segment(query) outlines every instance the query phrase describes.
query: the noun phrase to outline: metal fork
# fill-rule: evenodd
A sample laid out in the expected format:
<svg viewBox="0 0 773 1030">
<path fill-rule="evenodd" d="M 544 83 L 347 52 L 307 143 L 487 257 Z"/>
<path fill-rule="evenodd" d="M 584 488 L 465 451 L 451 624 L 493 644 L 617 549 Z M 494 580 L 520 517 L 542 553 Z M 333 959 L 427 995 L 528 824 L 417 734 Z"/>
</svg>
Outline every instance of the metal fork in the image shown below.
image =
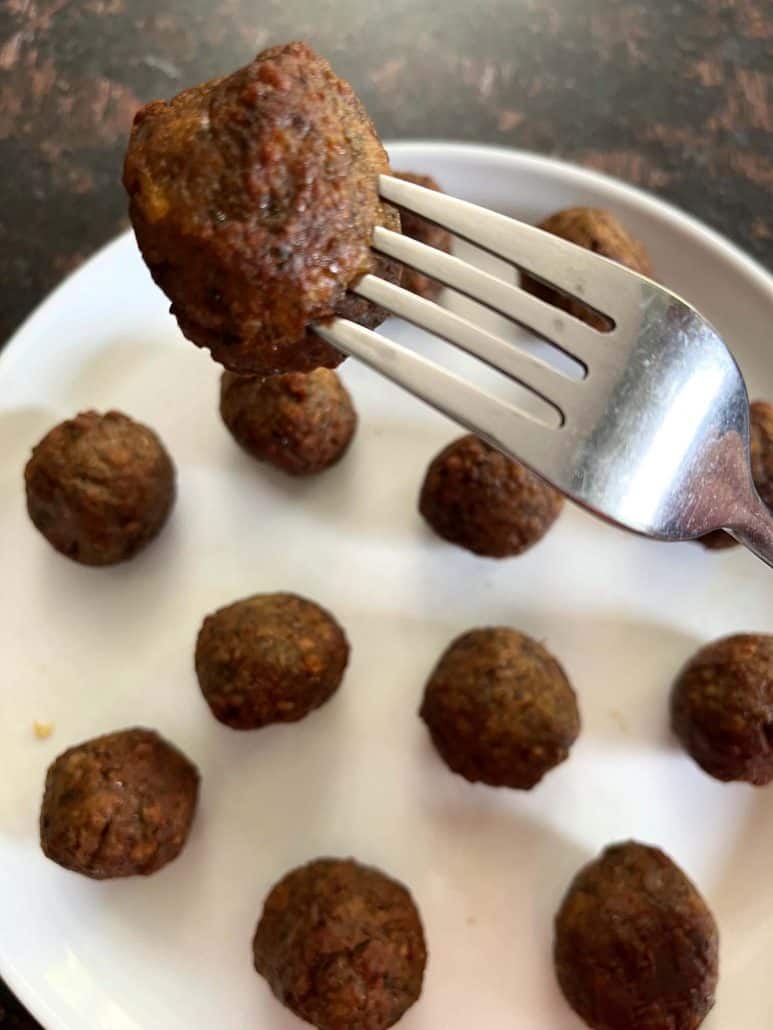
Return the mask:
<svg viewBox="0 0 773 1030">
<path fill-rule="evenodd" d="M 552 405 L 558 414 L 553 426 L 385 337 L 344 319 L 313 326 L 322 339 L 359 359 L 509 455 L 520 460 L 569 497 L 598 516 L 634 532 L 668 541 L 694 539 L 722 527 L 766 562 L 773 566 L 773 519 L 755 491 L 749 467 L 749 405 L 744 380 L 731 354 L 712 326 L 689 304 L 658 284 L 611 261 L 514 219 L 389 176 L 380 176 L 381 198 L 443 227 L 567 295 L 573 296 L 610 319 L 610 331 L 602 332 L 534 296 L 459 259 L 384 228 L 376 228 L 371 246 L 377 251 L 427 275 L 534 332 L 582 364 L 585 377 L 575 381 L 555 367 L 452 312 L 370 274 L 351 286 L 352 291 L 477 357 Z"/>
</svg>

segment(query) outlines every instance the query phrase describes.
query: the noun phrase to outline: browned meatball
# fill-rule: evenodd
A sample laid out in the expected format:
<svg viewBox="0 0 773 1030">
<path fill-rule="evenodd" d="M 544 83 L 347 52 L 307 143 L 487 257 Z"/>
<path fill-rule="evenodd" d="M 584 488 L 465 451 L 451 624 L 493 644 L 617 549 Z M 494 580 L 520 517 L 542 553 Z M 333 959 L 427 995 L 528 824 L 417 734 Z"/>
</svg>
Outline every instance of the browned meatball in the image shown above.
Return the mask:
<svg viewBox="0 0 773 1030">
<path fill-rule="evenodd" d="M 562 510 L 564 497 L 520 463 L 502 454 L 473 435 L 467 435 L 449 445 L 430 464 L 420 493 L 419 510 L 432 528 L 443 538 L 482 556 L 501 558 L 521 554 L 543 538 Z"/>
<path fill-rule="evenodd" d="M 700 649 L 683 668 L 674 685 L 671 698 L 671 716 L 673 729 L 690 755 L 709 774 L 722 781 L 742 780 L 761 787 L 773 781 L 773 636 L 764 634 L 739 634 L 720 639 Z"/>
<path fill-rule="evenodd" d="M 404 211 L 400 214 L 403 234 L 427 245 L 448 253 L 451 249 L 452 241 L 451 234 L 446 230 L 409 211 Z M 402 277 L 402 285 L 420 296 L 432 300 L 436 299 L 442 289 L 442 284 L 415 270 L 405 268 Z M 432 176 L 408 172 L 394 172 L 395 177 L 439 192 L 444 192 Z"/>
<path fill-rule="evenodd" d="M 575 694 L 561 666 L 545 648 L 526 635 L 505 627 L 473 629 L 454 640 L 443 654 L 427 682 L 420 713 L 442 758 L 452 770 L 470 781 L 527 790 L 539 782 L 546 773 L 567 758 L 581 726 Z"/>
<path fill-rule="evenodd" d="M 236 602 L 206 617 L 198 636 L 195 655 L 195 667 L 202 692 L 215 718 L 234 729 L 256 729 L 272 723 L 297 721 L 327 701 L 339 687 L 348 661 L 349 646 L 343 631 L 331 614 L 316 604 L 292 593 L 259 594 Z"/>
<path fill-rule="evenodd" d="M 615 261 L 649 277 L 653 275 L 650 259 L 643 244 L 632 237 L 613 214 L 601 209 L 575 207 L 558 212 L 539 224 L 540 229 Z M 565 310 L 574 316 L 602 331 L 608 328 L 608 322 L 581 302 L 565 296 L 546 286 L 523 273 L 521 280 L 523 288 L 541 299 Z"/>
<path fill-rule="evenodd" d="M 131 558 L 160 532 L 169 514 L 175 497 L 175 469 L 157 434 L 116 410 L 103 415 L 88 410 L 58 425 L 47 434 L 35 448 L 25 470 L 27 507 L 32 522 L 56 550 L 79 563 L 94 566 L 109 565 Z"/>
<path fill-rule="evenodd" d="M 199 776 L 197 769 L 182 753 L 151 730 L 134 728 L 98 737 L 67 750 L 56 759 L 47 772 L 40 818 L 41 846 L 46 856 L 64 867 L 95 879 L 152 874 L 177 857 L 187 839 L 197 803 Z"/>
<path fill-rule="evenodd" d="M 382 321 L 386 313 L 358 298 L 345 295 L 350 283 L 370 271 L 399 281 L 398 265 L 374 258 L 369 246 L 376 224 L 399 231 L 399 215 L 378 198 L 378 174 L 388 172 L 387 156 L 368 116 L 349 85 L 335 75 L 327 62 L 301 42 L 265 50 L 243 69 L 184 91 L 169 102 L 154 101 L 137 113 L 124 166 L 124 183 L 130 198 L 130 214 L 139 246 L 156 282 L 172 301 L 172 309 L 185 335 L 233 372 L 259 375 L 337 365 L 344 357 L 306 329 L 312 321 L 341 313 L 372 327 Z"/>
<path fill-rule="evenodd" d="M 237 442 L 258 460 L 269 462 L 289 474 L 300 476 L 317 474 L 339 461 L 348 448 L 356 428 L 357 416 L 350 396 L 335 372 L 322 368 L 309 373 L 287 373 L 262 379 L 240 377 L 226 371 L 221 379 L 220 411 L 224 422 Z"/>
<path fill-rule="evenodd" d="M 754 401 L 750 407 L 750 451 L 752 475 L 757 490 L 764 503 L 773 511 L 773 405 L 762 401 Z M 713 550 L 729 549 L 737 545 L 737 541 L 721 529 L 699 538 L 698 542 L 708 549 Z"/>
<path fill-rule="evenodd" d="M 322 1030 L 383 1030 L 394 1025 L 420 996 L 427 954 L 420 917 L 408 890 L 378 870 L 347 860 L 319 859 L 287 874 L 268 894 L 253 942 L 255 968 L 268 982 L 275 996 L 295 1014 Z"/>
<path fill-rule="evenodd" d="M 716 924 L 703 898 L 681 870 L 661 850 L 634 842 L 612 845 L 577 874 L 556 915 L 554 957 L 558 980 L 569 1005 L 593 1030 L 696 1030 L 713 1006 L 718 974 L 718 934 Z"/>
</svg>

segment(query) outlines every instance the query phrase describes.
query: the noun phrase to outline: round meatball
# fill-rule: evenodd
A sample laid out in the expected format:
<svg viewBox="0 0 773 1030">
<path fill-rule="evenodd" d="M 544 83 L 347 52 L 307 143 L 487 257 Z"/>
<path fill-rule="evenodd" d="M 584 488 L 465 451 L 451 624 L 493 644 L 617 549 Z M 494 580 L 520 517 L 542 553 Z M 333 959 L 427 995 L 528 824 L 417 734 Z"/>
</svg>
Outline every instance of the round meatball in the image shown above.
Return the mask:
<svg viewBox="0 0 773 1030">
<path fill-rule="evenodd" d="M 643 244 L 632 237 L 613 214 L 601 209 L 577 207 L 560 211 L 540 223 L 538 228 L 621 264 L 651 278 L 653 273 L 649 257 Z M 523 273 L 520 281 L 524 289 L 551 304 L 567 311 L 575 317 L 603 332 L 609 327 L 607 320 L 579 301 L 565 296 Z"/>
<path fill-rule="evenodd" d="M 88 410 L 58 425 L 48 433 L 34 449 L 25 470 L 27 507 L 32 522 L 55 549 L 75 561 L 92 566 L 109 565 L 129 559 L 158 534 L 168 517 L 175 498 L 175 470 L 169 455 L 154 432 L 116 410 L 103 415 Z"/>
<path fill-rule="evenodd" d="M 450 769 L 470 781 L 526 790 L 536 785 L 548 771 L 566 759 L 581 727 L 576 696 L 560 664 L 540 643 L 508 627 L 473 629 L 454 640 L 441 657 L 426 685 L 420 714 L 428 728 L 435 747 Z"/>
<path fill-rule="evenodd" d="M 361 865 L 352 860 L 319 859 L 288 873 L 268 894 L 253 942 L 255 968 L 268 982 L 275 996 L 295 1014 L 322 1030 L 383 1030 L 394 1025 L 420 996 L 427 954 L 420 917 L 408 890 L 378 870 Z"/>
<path fill-rule="evenodd" d="M 198 635 L 195 656 L 195 666 L 200 688 L 214 716 L 221 722 L 235 729 L 256 729 L 272 723 L 298 721 L 328 700 L 340 686 L 349 656 L 349 645 L 342 629 L 329 613 L 311 601 L 289 593 L 260 594 L 236 602 L 206 617 Z"/>
<path fill-rule="evenodd" d="M 696 1030 L 712 1007 L 718 976 L 718 931 L 713 917 L 701 895 L 684 874 L 661 850 L 634 842 L 612 845 L 576 875 L 555 918 L 554 960 L 559 984 L 572 1009 L 594 1030 Z"/>
<path fill-rule="evenodd" d="M 399 231 L 399 215 L 378 198 L 378 174 L 388 172 L 388 159 L 370 119 L 349 85 L 334 74 L 328 63 L 301 42 L 267 49 L 243 69 L 184 91 L 168 102 L 153 101 L 136 114 L 124 168 L 124 183 L 130 198 L 130 215 L 142 254 L 156 282 L 168 296 L 182 332 L 194 343 L 210 349 L 214 358 L 236 373 L 259 375 L 336 366 L 344 357 L 307 329 L 311 322 L 338 314 L 374 327 L 387 313 L 345 293 L 352 282 L 368 271 L 399 282 L 399 266 L 374 256 L 369 247 L 375 225 Z"/>
<path fill-rule="evenodd" d="M 221 379 L 220 411 L 224 422 L 237 442 L 258 460 L 268 462 L 291 475 L 302 476 L 320 473 L 341 459 L 348 447 L 356 429 L 357 416 L 350 396 L 335 372 L 322 368 L 309 373 L 288 373 L 263 379 L 238 377 L 226 371 Z"/>
<path fill-rule="evenodd" d="M 479 555 L 495 558 L 502 558 L 521 554 L 543 538 L 562 510 L 564 497 L 521 464 L 491 447 L 473 435 L 467 435 L 449 445 L 430 464 L 421 491 L 419 503 L 420 512 L 437 534 L 447 540 Z"/>
<path fill-rule="evenodd" d="M 400 213 L 403 234 L 427 245 L 448 253 L 451 249 L 452 239 L 451 234 L 446 230 L 409 211 L 404 211 Z M 402 286 L 427 299 L 435 300 L 442 289 L 442 284 L 415 270 L 407 268 L 403 271 Z M 408 172 L 393 172 L 396 178 L 419 185 L 438 192 L 444 192 L 432 176 Z"/>
<path fill-rule="evenodd" d="M 760 401 L 755 401 L 750 406 L 750 454 L 752 475 L 755 486 L 760 497 L 767 507 L 773 511 L 773 405 Z M 699 538 L 698 542 L 710 550 L 728 549 L 737 546 L 739 542 L 720 529 Z"/>
<path fill-rule="evenodd" d="M 187 839 L 197 803 L 199 776 L 196 767 L 179 751 L 150 729 L 135 728 L 100 736 L 63 752 L 48 769 L 40 817 L 40 842 L 46 856 L 66 868 L 96 880 L 154 873 L 179 855 Z"/>
<path fill-rule="evenodd" d="M 773 780 L 773 636 L 761 634 L 739 634 L 720 639 L 700 649 L 683 668 L 674 685 L 671 698 L 671 717 L 673 729 L 687 751 L 706 772 L 722 781 L 745 781 L 762 787 Z"/>
</svg>

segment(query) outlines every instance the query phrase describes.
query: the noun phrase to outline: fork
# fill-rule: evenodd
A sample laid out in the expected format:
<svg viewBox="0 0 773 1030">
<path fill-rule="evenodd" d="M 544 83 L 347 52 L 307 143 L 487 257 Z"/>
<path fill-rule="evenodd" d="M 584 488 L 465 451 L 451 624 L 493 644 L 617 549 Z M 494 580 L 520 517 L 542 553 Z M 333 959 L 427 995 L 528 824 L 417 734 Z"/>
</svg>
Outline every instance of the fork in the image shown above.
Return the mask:
<svg viewBox="0 0 773 1030">
<path fill-rule="evenodd" d="M 614 262 L 517 220 L 384 174 L 378 179 L 381 198 L 442 227 L 604 315 L 610 328 L 603 332 L 512 284 L 445 253 L 382 227 L 375 228 L 372 249 L 423 273 L 535 333 L 582 365 L 584 376 L 577 381 L 540 358 L 448 310 L 373 275 L 364 275 L 350 290 L 470 353 L 551 405 L 557 416 L 552 424 L 487 391 L 384 336 L 339 317 L 313 327 L 329 343 L 360 360 L 531 469 L 584 508 L 626 530 L 665 541 L 691 540 L 717 529 L 724 529 L 768 564 L 773 566 L 773 519 L 754 488 L 749 464 L 749 405 L 745 384 L 737 364 L 716 331 L 693 307 L 666 288 Z"/>
</svg>

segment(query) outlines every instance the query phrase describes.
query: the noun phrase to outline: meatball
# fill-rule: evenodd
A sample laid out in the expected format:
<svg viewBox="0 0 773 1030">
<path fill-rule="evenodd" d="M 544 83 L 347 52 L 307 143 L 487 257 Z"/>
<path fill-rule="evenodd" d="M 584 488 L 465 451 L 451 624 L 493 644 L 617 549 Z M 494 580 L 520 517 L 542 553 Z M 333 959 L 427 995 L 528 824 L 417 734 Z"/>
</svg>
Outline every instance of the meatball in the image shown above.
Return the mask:
<svg viewBox="0 0 773 1030">
<path fill-rule="evenodd" d="M 773 405 L 762 401 L 754 401 L 750 407 L 750 455 L 753 480 L 760 497 L 767 507 L 773 511 Z M 713 550 L 729 549 L 737 545 L 737 541 L 723 530 L 718 530 L 699 538 L 698 542 L 708 549 Z"/>
<path fill-rule="evenodd" d="M 289 872 L 269 893 L 252 944 L 256 971 L 267 980 L 275 996 L 292 1012 L 322 1030 L 383 1030 L 394 1025 L 420 996 L 427 954 L 420 917 L 408 890 L 381 872 L 349 860 L 320 859 Z"/>
<path fill-rule="evenodd" d="M 536 785 L 548 771 L 566 759 L 581 727 L 575 693 L 559 663 L 543 646 L 526 635 L 505 627 L 473 629 L 454 640 L 439 660 L 426 685 L 420 712 L 437 750 L 450 769 L 470 781 L 526 790 Z"/>
<path fill-rule="evenodd" d="M 313 602 L 289 593 L 260 594 L 238 601 L 206 617 L 198 635 L 195 654 L 195 666 L 200 688 L 214 716 L 223 723 L 235 729 L 256 729 L 272 723 L 298 721 L 328 700 L 340 686 L 349 656 L 349 646 L 343 631 L 331 615 Z"/>
<path fill-rule="evenodd" d="M 653 272 L 649 257 L 643 244 L 632 237 L 613 214 L 601 209 L 577 207 L 560 211 L 540 223 L 538 228 L 624 265 L 641 274 L 652 277 Z M 521 280 L 522 287 L 539 298 L 570 313 L 575 317 L 602 331 L 608 328 L 607 320 L 579 301 L 565 296 L 523 273 Z"/>
<path fill-rule="evenodd" d="M 130 215 L 140 249 L 155 281 L 168 296 L 182 332 L 194 343 L 210 349 L 214 358 L 236 373 L 259 375 L 336 366 L 344 357 L 307 329 L 311 322 L 338 314 L 373 328 L 387 313 L 345 292 L 355 279 L 370 271 L 399 282 L 399 266 L 374 256 L 369 248 L 375 225 L 399 231 L 399 215 L 378 198 L 378 174 L 388 172 L 388 159 L 370 119 L 349 85 L 334 74 L 328 63 L 301 42 L 267 49 L 243 69 L 186 90 L 167 102 L 154 100 L 136 114 L 124 167 L 124 184 L 130 198 Z"/>
<path fill-rule="evenodd" d="M 187 839 L 197 803 L 199 776 L 196 767 L 179 751 L 150 729 L 135 728 L 104 735 L 83 743 L 62 753 L 48 769 L 40 817 L 40 842 L 46 856 L 66 868 L 97 880 L 154 873 L 179 855 Z"/>
<path fill-rule="evenodd" d="M 773 636 L 762 634 L 739 634 L 720 639 L 700 649 L 681 671 L 673 687 L 671 699 L 671 717 L 673 729 L 687 751 L 706 772 L 722 781 L 745 781 L 761 787 L 773 781 Z"/>
<path fill-rule="evenodd" d="M 496 450 L 473 435 L 467 435 L 450 444 L 430 464 L 420 493 L 419 510 L 431 527 L 443 538 L 479 555 L 500 558 L 521 554 L 543 538 L 562 510 L 564 497 L 521 464 Z"/>
<path fill-rule="evenodd" d="M 34 449 L 25 470 L 27 507 L 32 522 L 55 549 L 75 561 L 92 566 L 109 565 L 129 559 L 158 534 L 167 519 L 175 498 L 175 470 L 169 455 L 154 432 L 116 410 L 102 415 L 92 411 L 86 411 L 52 429 Z"/>
<path fill-rule="evenodd" d="M 258 460 L 268 462 L 291 475 L 302 476 L 320 473 L 341 459 L 348 447 L 356 429 L 357 416 L 350 396 L 335 372 L 322 367 L 310 373 L 287 373 L 262 379 L 239 377 L 226 371 L 221 379 L 220 411 L 224 422 L 237 442 Z"/>
<path fill-rule="evenodd" d="M 427 245 L 448 253 L 451 249 L 452 237 L 448 231 L 411 212 L 405 211 L 400 213 L 403 234 Z M 415 270 L 405 268 L 402 277 L 402 286 L 427 299 L 435 300 L 442 289 L 442 284 Z M 431 176 L 408 172 L 394 172 L 395 177 L 439 192 L 443 192 L 436 180 Z"/>
<path fill-rule="evenodd" d="M 661 850 L 631 841 L 611 846 L 576 875 L 555 918 L 554 960 L 559 984 L 572 1009 L 594 1030 L 696 1030 L 712 1007 L 718 976 L 718 934 L 715 921 L 701 895 L 680 869 Z"/>
</svg>

